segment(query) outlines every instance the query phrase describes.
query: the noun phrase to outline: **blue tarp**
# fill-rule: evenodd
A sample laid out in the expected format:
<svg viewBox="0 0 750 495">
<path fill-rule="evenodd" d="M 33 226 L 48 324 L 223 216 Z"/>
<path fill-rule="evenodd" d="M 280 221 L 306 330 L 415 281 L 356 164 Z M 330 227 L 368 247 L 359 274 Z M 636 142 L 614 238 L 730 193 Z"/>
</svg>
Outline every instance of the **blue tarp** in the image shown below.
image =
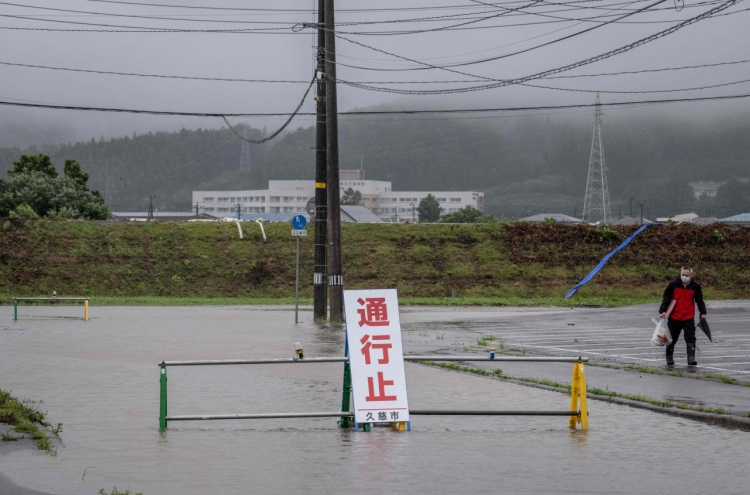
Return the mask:
<svg viewBox="0 0 750 495">
<path fill-rule="evenodd" d="M 625 247 L 638 235 L 647 228 L 654 225 L 658 225 L 658 223 L 652 222 L 642 226 L 624 241 L 615 249 L 606 255 L 593 270 L 582 279 L 565 297 L 567 299 L 574 295 L 578 289 L 590 281 L 604 266 L 610 259 L 614 255 Z"/>
</svg>

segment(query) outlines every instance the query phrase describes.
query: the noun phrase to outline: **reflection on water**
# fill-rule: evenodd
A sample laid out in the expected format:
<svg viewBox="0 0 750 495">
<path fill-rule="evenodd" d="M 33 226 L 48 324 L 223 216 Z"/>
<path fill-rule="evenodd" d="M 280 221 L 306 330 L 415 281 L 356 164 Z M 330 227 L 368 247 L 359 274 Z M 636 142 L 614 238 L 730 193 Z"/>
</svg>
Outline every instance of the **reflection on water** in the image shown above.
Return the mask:
<svg viewBox="0 0 750 495">
<path fill-rule="evenodd" d="M 294 326 L 293 312 L 231 308 L 93 308 L 91 322 L 42 318 L 50 308 L 23 308 L 37 318 L 11 322 L 11 307 L 0 311 L 0 386 L 22 397 L 44 399 L 51 420 L 64 422 L 64 443 L 56 458 L 28 450 L 3 456 L 0 471 L 18 484 L 56 494 L 96 493 L 102 487 L 117 486 L 150 494 L 261 493 L 457 493 L 744 493 L 750 478 L 745 465 L 750 451 L 747 433 L 729 431 L 690 421 L 598 401 L 590 401 L 590 431 L 569 431 L 566 418 L 470 417 L 414 417 L 411 433 L 376 427 L 369 433 L 337 429 L 335 419 L 190 422 L 174 423 L 166 433 L 158 433 L 158 360 L 293 356 L 295 342 L 303 342 L 306 356 L 341 355 L 344 336 L 340 327 L 310 323 L 311 313 L 302 313 L 307 322 Z M 341 364 L 169 368 L 169 414 L 202 414 L 337 410 L 340 404 Z M 407 363 L 410 404 L 414 409 L 566 409 L 570 400 L 563 394 Z"/>
</svg>

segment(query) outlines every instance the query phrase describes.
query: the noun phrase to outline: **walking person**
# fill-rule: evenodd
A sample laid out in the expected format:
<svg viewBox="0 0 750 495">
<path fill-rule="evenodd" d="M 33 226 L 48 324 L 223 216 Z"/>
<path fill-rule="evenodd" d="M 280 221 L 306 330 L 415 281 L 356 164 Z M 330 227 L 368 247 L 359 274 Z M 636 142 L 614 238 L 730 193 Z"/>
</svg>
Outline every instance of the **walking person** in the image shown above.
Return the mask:
<svg viewBox="0 0 750 495">
<path fill-rule="evenodd" d="M 688 365 L 696 365 L 698 361 L 695 360 L 696 338 L 695 333 L 696 327 L 694 319 L 695 313 L 695 305 L 697 304 L 701 319 L 705 320 L 707 315 L 701 287 L 693 278 L 693 269 L 688 266 L 683 266 L 679 277 L 668 284 L 663 296 L 663 300 L 659 309 L 661 319 L 668 316 L 668 327 L 672 336 L 673 342 L 666 347 L 666 360 L 668 365 L 674 365 L 673 355 L 675 345 L 684 329 L 687 348 L 687 357 Z M 672 301 L 676 301 L 670 314 L 666 314 Z"/>
</svg>

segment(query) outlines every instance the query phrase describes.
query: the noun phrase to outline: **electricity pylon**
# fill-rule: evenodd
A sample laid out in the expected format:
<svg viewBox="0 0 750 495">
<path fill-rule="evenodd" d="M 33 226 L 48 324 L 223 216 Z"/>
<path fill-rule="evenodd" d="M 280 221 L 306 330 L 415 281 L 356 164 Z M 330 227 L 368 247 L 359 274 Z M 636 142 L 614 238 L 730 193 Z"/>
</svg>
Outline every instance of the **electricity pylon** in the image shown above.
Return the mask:
<svg viewBox="0 0 750 495">
<path fill-rule="evenodd" d="M 612 220 L 606 170 L 607 172 L 601 133 L 602 113 L 599 92 L 596 96 L 595 120 L 589 166 L 583 213 L 583 220 L 592 223 L 600 222 L 604 224 L 608 223 Z"/>
<path fill-rule="evenodd" d="M 243 140 L 242 143 L 241 155 L 239 169 L 242 170 L 250 171 L 251 166 L 250 145 L 249 141 Z M 249 139 L 249 130 L 246 124 L 244 134 L 245 139 Z"/>
</svg>

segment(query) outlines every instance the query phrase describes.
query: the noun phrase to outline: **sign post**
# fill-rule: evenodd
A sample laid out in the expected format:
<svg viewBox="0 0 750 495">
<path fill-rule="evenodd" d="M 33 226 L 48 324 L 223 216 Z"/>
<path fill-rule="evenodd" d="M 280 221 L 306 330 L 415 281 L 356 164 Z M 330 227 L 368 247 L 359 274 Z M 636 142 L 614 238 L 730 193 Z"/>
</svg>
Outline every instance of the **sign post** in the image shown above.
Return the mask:
<svg viewBox="0 0 750 495">
<path fill-rule="evenodd" d="M 401 430 L 406 430 L 409 419 L 409 415 L 397 294 L 396 289 L 347 291 L 343 291 L 353 401 L 355 425 L 363 424 L 367 431 L 372 423 L 389 423 Z"/>
<path fill-rule="evenodd" d="M 299 269 L 300 247 L 300 237 L 308 235 L 305 229 L 307 224 L 307 220 L 305 216 L 301 215 L 296 215 L 291 221 L 293 229 L 290 234 L 296 238 L 296 271 L 295 294 L 295 323 L 298 323 L 298 310 L 299 288 Z"/>
</svg>

